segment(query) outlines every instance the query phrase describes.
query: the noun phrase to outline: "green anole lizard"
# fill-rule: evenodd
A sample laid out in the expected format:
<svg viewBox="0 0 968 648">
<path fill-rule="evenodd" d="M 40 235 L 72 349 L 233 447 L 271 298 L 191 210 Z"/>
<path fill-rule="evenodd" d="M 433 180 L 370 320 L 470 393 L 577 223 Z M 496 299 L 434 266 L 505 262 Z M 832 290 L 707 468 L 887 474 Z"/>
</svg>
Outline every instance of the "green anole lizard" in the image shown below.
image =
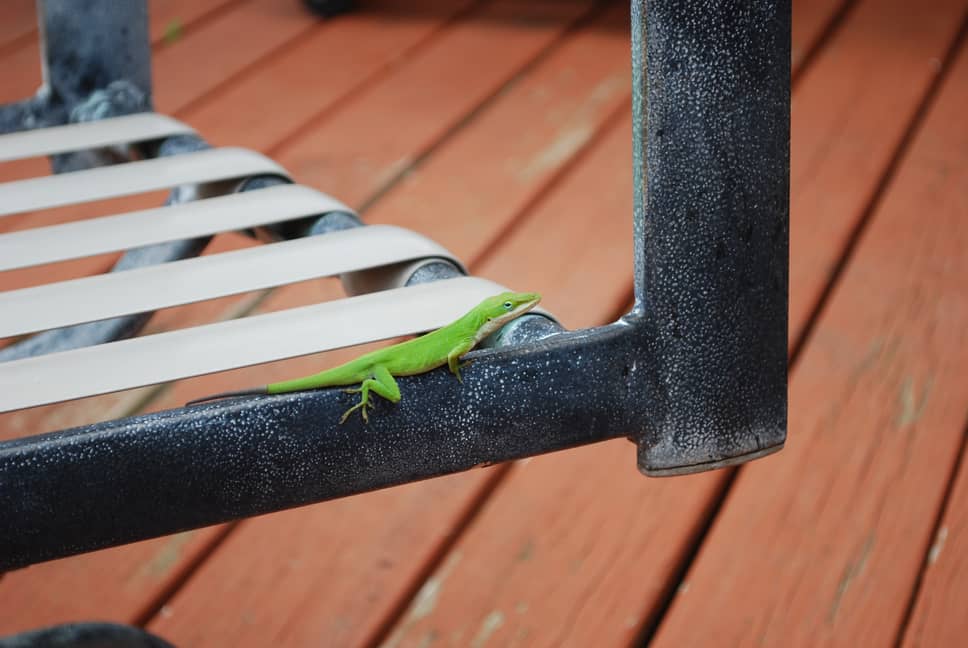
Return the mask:
<svg viewBox="0 0 968 648">
<path fill-rule="evenodd" d="M 394 403 L 401 401 L 401 393 L 394 377 L 413 375 L 430 371 L 446 364 L 456 377 L 461 381 L 459 358 L 481 341 L 507 323 L 534 308 L 540 300 L 540 294 L 506 292 L 488 298 L 455 321 L 423 336 L 365 354 L 346 363 L 310 376 L 270 384 L 257 388 L 221 393 L 190 401 L 189 404 L 230 397 L 287 393 L 336 386 L 361 385 L 344 391 L 361 394 L 361 400 L 342 415 L 340 423 L 344 422 L 352 412 L 359 409 L 364 421 L 368 421 L 367 407 L 372 408 L 371 391 Z"/>
</svg>

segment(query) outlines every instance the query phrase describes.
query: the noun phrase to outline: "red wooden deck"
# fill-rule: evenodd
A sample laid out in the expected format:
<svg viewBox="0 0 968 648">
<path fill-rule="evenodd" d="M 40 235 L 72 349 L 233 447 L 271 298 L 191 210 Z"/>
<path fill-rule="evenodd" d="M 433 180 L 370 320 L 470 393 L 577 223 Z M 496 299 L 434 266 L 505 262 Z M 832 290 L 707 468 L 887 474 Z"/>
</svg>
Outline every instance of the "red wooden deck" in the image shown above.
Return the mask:
<svg viewBox="0 0 968 648">
<path fill-rule="evenodd" d="M 961 646 L 968 631 L 968 479 L 962 466 L 968 410 L 968 63 L 966 0 L 794 0 L 791 213 L 790 439 L 784 452 L 737 469 L 655 481 L 637 474 L 633 445 L 617 441 L 48 563 L 9 574 L 0 581 L 0 635 L 54 623 L 99 619 L 141 624 L 181 646 L 631 646 L 728 645 Z M 631 297 L 630 97 L 627 4 L 580 0 L 362 0 L 363 10 L 323 23 L 308 16 L 296 0 L 151 0 L 157 107 L 196 126 L 212 143 L 249 146 L 271 154 L 297 176 L 359 208 L 369 223 L 396 223 L 428 233 L 488 278 L 544 293 L 546 306 L 572 328 L 608 322 L 624 311 Z M 193 396 L 316 370 L 357 352 L 353 350 L 0 416 L 0 438 L 11 438 L 179 404 Z M 32 0 L 0 3 L 0 102 L 30 95 L 39 81 Z M 163 312 L 150 325 L 154 331 L 329 298 L 340 293 L 335 283 L 315 282 Z M 106 268 L 113 256 L 0 276 L 0 288 L 35 283 L 41 273 L 72 276 Z M 44 166 L 35 161 L 2 166 L 0 178 L 22 177 Z M 239 235 L 219 236 L 212 251 L 251 244 Z M 159 204 L 155 195 L 116 200 L 111 207 Z M 77 209 L 60 209 L 43 222 L 77 218 Z M 5 220 L 3 228 L 23 228 L 35 215 Z M 163 37 L 173 20 L 182 26 L 177 40 Z"/>
</svg>

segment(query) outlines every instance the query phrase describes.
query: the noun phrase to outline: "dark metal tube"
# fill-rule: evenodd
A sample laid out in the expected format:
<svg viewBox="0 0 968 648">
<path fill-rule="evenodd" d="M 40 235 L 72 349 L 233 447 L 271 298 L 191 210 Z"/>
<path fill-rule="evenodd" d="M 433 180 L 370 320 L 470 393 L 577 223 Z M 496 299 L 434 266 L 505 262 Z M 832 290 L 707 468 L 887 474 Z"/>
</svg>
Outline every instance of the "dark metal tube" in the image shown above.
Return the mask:
<svg viewBox="0 0 968 648">
<path fill-rule="evenodd" d="M 460 383 L 445 369 L 398 380 L 404 397 L 397 405 L 378 399 L 366 425 L 356 416 L 341 425 L 337 421 L 359 397 L 336 389 L 211 403 L 0 443 L 0 571 L 73 554 L 381 488 L 625 435 L 621 414 L 627 392 L 623 368 L 610 351 L 626 354 L 630 328 L 619 325 L 595 331 L 559 334 L 529 346 L 476 352 Z"/>
<path fill-rule="evenodd" d="M 40 25 L 43 42 L 43 69 L 45 86 L 56 101 L 71 107 L 87 100 L 94 91 L 106 88 L 109 84 L 122 80 L 148 98 L 151 94 L 151 54 L 146 0 L 45 0 L 37 4 L 41 12 Z M 149 98 L 145 109 L 151 109 Z"/>
<path fill-rule="evenodd" d="M 641 469 L 652 475 L 675 474 L 735 463 L 779 449 L 785 440 L 786 400 L 789 155 L 790 0 L 632 0 L 635 133 L 635 181 L 636 305 L 633 315 L 647 339 L 654 376 L 641 384 L 655 408 L 639 441 Z"/>
</svg>

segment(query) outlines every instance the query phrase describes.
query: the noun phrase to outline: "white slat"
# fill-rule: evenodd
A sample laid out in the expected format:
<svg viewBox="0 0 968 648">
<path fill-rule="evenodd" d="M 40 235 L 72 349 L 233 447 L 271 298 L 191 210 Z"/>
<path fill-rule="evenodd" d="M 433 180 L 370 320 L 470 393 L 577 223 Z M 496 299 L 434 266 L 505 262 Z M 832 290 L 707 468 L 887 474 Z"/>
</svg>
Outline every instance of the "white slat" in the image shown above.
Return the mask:
<svg viewBox="0 0 968 648">
<path fill-rule="evenodd" d="M 419 234 L 393 226 L 369 226 L 312 237 L 298 239 L 125 271 L 87 277 L 0 293 L 0 338 L 190 303 L 234 294 L 426 257 L 439 257 L 457 261 L 447 250 Z"/>
<path fill-rule="evenodd" d="M 146 192 L 187 184 L 195 184 L 267 174 L 289 177 L 285 170 L 267 157 L 246 149 L 227 147 L 127 163 L 0 184 L 0 217 L 18 213 Z"/>
<path fill-rule="evenodd" d="M 287 184 L 236 194 L 151 209 L 8 233 L 0 236 L 0 271 L 27 267 L 129 249 L 162 242 L 199 237 L 224 231 L 244 229 L 334 211 L 354 212 L 345 205 L 327 195 L 305 186 Z"/>
<path fill-rule="evenodd" d="M 501 286 L 480 278 L 464 277 L 406 288 L 390 290 L 346 299 L 100 345 L 0 364 L 0 412 L 42 405 L 298 356 L 434 329 L 453 321 L 485 297 L 503 291 Z"/>
<path fill-rule="evenodd" d="M 167 116 L 154 113 L 142 113 L 103 120 L 64 125 L 7 134 L 0 136 L 0 162 L 110 146 L 133 142 L 149 141 L 181 134 L 190 134 L 195 132 L 191 127 Z"/>
</svg>

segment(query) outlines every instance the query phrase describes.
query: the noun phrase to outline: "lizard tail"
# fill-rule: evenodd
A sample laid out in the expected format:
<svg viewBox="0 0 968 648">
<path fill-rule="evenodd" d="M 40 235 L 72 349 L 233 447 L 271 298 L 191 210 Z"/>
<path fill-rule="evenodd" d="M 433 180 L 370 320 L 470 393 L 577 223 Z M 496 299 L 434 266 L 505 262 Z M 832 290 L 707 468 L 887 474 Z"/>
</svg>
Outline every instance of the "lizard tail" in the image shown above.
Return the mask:
<svg viewBox="0 0 968 648">
<path fill-rule="evenodd" d="M 261 395 L 268 395 L 267 387 L 262 387 L 254 388 L 232 391 L 222 392 L 192 400 L 187 402 L 185 406 L 190 406 L 201 403 L 210 401 L 223 399 Z"/>
</svg>

